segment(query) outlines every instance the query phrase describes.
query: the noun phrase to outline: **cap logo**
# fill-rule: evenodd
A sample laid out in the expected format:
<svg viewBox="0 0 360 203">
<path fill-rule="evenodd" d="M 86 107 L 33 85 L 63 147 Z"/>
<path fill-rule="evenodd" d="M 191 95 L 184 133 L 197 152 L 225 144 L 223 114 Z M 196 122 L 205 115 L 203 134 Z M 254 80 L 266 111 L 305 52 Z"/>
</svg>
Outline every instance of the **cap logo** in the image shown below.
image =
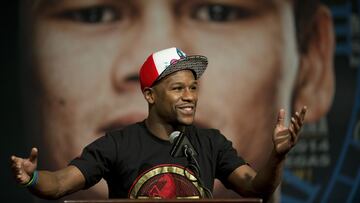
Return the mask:
<svg viewBox="0 0 360 203">
<path fill-rule="evenodd" d="M 181 49 L 176 48 L 177 53 L 180 58 L 181 59 L 186 57 L 186 54 L 180 50 Z"/>
<path fill-rule="evenodd" d="M 177 59 L 172 59 L 170 62 L 170 64 L 174 64 L 179 60 Z"/>
</svg>

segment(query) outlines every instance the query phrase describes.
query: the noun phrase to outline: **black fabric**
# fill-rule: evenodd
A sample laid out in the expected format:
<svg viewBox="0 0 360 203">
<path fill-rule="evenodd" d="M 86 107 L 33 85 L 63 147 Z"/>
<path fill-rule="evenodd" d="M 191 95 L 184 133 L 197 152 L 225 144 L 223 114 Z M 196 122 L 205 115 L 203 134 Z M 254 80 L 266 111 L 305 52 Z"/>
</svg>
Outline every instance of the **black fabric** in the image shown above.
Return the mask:
<svg viewBox="0 0 360 203">
<path fill-rule="evenodd" d="M 139 175 L 157 165 L 172 164 L 180 165 L 186 167 L 188 162 L 185 157 L 176 158 L 170 157 L 170 152 L 172 145 L 167 141 L 158 138 L 150 133 L 143 122 L 139 122 L 120 130 L 110 132 L 85 147 L 80 157 L 75 158 L 70 164 L 76 166 L 83 174 L 86 180 L 86 188 L 91 187 L 103 178 L 107 181 L 109 192 L 109 198 L 127 198 L 130 188 Z M 227 140 L 218 130 L 210 129 L 200 129 L 194 126 L 187 126 L 185 132 L 198 154 L 196 158 L 200 166 L 200 170 L 201 178 L 207 188 L 212 189 L 213 187 L 214 178 L 218 178 L 225 184 L 228 176 L 232 171 L 244 163 L 243 159 L 238 156 L 230 141 Z"/>
</svg>

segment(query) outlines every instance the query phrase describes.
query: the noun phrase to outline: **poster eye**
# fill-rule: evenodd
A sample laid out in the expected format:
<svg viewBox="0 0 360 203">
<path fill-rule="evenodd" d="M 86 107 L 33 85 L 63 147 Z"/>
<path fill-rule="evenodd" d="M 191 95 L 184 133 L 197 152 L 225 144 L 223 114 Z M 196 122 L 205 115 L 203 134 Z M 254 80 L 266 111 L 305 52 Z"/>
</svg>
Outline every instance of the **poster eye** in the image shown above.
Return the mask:
<svg viewBox="0 0 360 203">
<path fill-rule="evenodd" d="M 64 12 L 60 15 L 70 20 L 81 23 L 96 24 L 113 22 L 122 18 L 122 16 L 121 12 L 116 10 L 115 8 L 108 6 L 92 6 L 94 7 L 83 8 Z"/>
</svg>

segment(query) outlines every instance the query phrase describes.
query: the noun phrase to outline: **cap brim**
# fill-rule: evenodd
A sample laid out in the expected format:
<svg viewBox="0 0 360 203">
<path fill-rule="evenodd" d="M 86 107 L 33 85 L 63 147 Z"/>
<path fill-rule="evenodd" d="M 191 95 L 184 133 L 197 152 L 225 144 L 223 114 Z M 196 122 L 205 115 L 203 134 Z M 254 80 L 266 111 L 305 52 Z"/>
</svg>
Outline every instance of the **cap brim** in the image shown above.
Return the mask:
<svg viewBox="0 0 360 203">
<path fill-rule="evenodd" d="M 175 72 L 183 70 L 192 70 L 195 75 L 196 79 L 199 79 L 206 69 L 208 64 L 208 60 L 205 56 L 197 55 L 192 55 L 184 58 L 180 59 L 175 63 L 168 66 L 158 77 L 154 84 L 161 80 L 167 76 Z"/>
</svg>

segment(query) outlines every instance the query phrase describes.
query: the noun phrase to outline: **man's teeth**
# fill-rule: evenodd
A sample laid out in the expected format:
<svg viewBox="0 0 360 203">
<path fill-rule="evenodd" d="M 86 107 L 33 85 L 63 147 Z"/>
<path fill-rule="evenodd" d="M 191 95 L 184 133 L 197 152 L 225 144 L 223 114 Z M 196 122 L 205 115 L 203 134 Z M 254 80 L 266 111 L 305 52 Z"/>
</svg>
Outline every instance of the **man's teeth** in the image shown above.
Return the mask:
<svg viewBox="0 0 360 203">
<path fill-rule="evenodd" d="M 179 108 L 182 109 L 186 111 L 192 111 L 193 109 L 193 107 L 183 107 Z"/>
</svg>

